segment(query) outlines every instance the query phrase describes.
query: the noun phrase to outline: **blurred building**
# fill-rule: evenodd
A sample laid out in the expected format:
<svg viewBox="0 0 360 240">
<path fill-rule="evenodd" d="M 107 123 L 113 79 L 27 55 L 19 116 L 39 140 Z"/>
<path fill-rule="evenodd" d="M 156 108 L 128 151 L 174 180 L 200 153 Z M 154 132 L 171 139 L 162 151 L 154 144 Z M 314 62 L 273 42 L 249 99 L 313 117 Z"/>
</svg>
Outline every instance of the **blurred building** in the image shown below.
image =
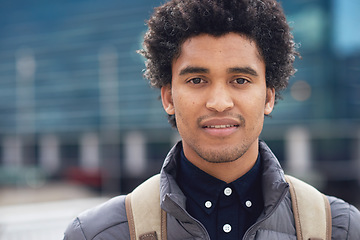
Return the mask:
<svg viewBox="0 0 360 240">
<path fill-rule="evenodd" d="M 33 1 L 16 0 L 0 2 L 0 170 L 0 184 L 36 184 L 43 179 L 55 178 L 76 180 L 104 191 L 115 192 L 127 192 L 143 179 L 158 171 L 168 150 L 179 138 L 175 130 L 170 128 L 159 100 L 159 91 L 150 88 L 142 76 L 143 60 L 136 52 L 141 46 L 142 36 L 146 30 L 145 21 L 152 12 L 153 7 L 164 1 L 96 0 Z M 335 194 L 339 190 L 358 188 L 360 177 L 360 53 L 359 11 L 360 2 L 349 0 L 296 0 L 282 2 L 293 28 L 296 41 L 303 59 L 295 61 L 298 72 L 283 95 L 284 99 L 277 104 L 271 118 L 267 118 L 262 136 L 269 144 L 285 167 L 291 172 L 320 184 L 325 191 Z M 341 191 L 342 196 L 355 202 L 353 194 Z"/>
</svg>

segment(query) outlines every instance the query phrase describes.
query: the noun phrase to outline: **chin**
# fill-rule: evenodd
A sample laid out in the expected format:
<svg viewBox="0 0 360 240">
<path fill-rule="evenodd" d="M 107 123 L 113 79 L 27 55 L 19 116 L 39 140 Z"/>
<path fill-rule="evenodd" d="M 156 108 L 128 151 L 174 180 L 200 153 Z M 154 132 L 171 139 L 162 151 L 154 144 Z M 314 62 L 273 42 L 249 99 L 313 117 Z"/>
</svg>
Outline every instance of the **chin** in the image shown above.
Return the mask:
<svg viewBox="0 0 360 240">
<path fill-rule="evenodd" d="M 194 150 L 201 158 L 210 163 L 226 163 L 233 162 L 239 159 L 247 152 L 248 148 L 249 147 L 242 146 L 226 147 L 217 145 L 216 147 L 212 147 L 205 149 L 194 149 Z"/>
</svg>

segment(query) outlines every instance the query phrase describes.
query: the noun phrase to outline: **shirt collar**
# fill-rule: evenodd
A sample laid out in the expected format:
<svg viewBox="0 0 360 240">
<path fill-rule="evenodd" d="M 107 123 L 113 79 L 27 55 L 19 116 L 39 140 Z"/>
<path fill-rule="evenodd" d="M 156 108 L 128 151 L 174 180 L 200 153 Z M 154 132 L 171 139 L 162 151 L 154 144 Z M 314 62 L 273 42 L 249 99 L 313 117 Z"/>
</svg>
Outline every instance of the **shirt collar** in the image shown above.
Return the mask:
<svg viewBox="0 0 360 240">
<path fill-rule="evenodd" d="M 251 170 L 241 177 L 234 181 L 228 184 L 227 183 L 212 176 L 203 171 L 194 165 L 187 159 L 182 151 L 178 170 L 177 179 L 178 184 L 187 198 L 191 198 L 197 205 L 207 213 L 211 214 L 216 207 L 206 208 L 205 203 L 209 200 L 215 207 L 218 204 L 219 196 L 223 192 L 226 187 L 231 187 L 239 197 L 241 204 L 246 210 L 250 211 L 254 208 L 247 207 L 247 201 L 250 201 L 252 205 L 256 203 L 256 206 L 263 203 L 262 199 L 261 178 L 261 162 L 259 157 Z"/>
<path fill-rule="evenodd" d="M 261 159 L 259 154 L 258 157 L 253 167 L 244 175 L 231 183 L 239 197 L 242 207 L 251 212 L 254 209 L 263 207 L 262 184 L 261 178 L 262 174 L 261 167 Z"/>
</svg>

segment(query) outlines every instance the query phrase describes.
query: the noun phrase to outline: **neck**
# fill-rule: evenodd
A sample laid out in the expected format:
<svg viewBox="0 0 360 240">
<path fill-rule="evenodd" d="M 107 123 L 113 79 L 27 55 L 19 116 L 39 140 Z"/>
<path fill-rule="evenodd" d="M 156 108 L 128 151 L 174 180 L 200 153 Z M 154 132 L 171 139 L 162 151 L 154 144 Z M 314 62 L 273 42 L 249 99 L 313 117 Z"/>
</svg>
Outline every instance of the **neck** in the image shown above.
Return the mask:
<svg viewBox="0 0 360 240">
<path fill-rule="evenodd" d="M 240 158 L 236 160 L 231 162 L 217 163 L 212 163 L 205 160 L 199 157 L 200 156 L 195 157 L 190 154 L 188 155 L 186 150 L 184 147 L 184 153 L 188 160 L 193 164 L 205 172 L 214 177 L 227 183 L 232 182 L 244 175 L 253 167 L 257 159 L 258 155 L 258 140 L 252 144 L 249 148 Z"/>
</svg>

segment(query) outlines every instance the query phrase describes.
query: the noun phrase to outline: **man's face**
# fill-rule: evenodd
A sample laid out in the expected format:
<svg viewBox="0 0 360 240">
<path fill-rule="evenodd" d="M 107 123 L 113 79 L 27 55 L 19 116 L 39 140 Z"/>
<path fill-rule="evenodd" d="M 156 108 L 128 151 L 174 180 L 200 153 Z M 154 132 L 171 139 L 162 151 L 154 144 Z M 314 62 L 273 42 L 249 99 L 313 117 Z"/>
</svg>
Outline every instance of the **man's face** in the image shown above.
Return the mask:
<svg viewBox="0 0 360 240">
<path fill-rule="evenodd" d="M 184 153 L 189 160 L 200 159 L 215 163 L 222 162 L 232 162 L 243 156 L 249 149 L 254 152 L 258 150 L 258 138 L 262 130 L 264 118 L 264 114 L 270 114 L 273 108 L 275 95 L 274 90 L 266 87 L 265 76 L 265 64 L 257 49 L 256 43 L 243 36 L 234 33 L 230 33 L 219 37 L 204 34 L 187 39 L 182 45 L 179 57 L 174 59 L 172 63 L 172 84 L 162 88 L 161 92 L 164 109 L 170 115 L 175 114 L 178 131 L 183 141 Z"/>
</svg>

